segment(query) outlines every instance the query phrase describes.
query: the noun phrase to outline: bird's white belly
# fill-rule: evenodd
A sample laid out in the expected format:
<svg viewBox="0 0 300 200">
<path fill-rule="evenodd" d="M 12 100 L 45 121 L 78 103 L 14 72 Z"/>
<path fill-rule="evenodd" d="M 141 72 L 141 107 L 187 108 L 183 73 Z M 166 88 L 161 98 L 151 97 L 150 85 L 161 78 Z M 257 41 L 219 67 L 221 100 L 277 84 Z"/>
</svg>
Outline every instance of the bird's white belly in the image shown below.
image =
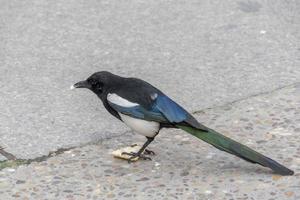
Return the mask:
<svg viewBox="0 0 300 200">
<path fill-rule="evenodd" d="M 147 137 L 153 137 L 158 133 L 160 125 L 158 122 L 148 121 L 135 118 L 119 113 L 120 116 L 123 122 L 129 127 L 136 132 Z"/>
</svg>

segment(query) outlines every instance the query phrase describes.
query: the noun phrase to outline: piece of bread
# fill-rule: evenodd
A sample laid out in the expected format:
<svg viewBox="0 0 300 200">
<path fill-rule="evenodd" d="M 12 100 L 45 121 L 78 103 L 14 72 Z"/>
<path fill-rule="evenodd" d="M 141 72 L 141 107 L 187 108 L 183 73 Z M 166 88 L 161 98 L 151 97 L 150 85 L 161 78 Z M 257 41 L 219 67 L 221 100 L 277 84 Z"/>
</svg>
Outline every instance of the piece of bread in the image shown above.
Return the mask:
<svg viewBox="0 0 300 200">
<path fill-rule="evenodd" d="M 125 154 L 121 154 L 124 152 L 130 153 L 132 152 L 136 153 L 140 150 L 142 146 L 136 144 L 134 145 L 133 145 L 126 147 L 121 148 L 116 150 L 112 152 L 112 154 L 114 157 L 123 159 L 127 160 L 132 156 Z M 132 161 L 136 161 L 140 158 L 137 157 L 131 160 Z"/>
</svg>

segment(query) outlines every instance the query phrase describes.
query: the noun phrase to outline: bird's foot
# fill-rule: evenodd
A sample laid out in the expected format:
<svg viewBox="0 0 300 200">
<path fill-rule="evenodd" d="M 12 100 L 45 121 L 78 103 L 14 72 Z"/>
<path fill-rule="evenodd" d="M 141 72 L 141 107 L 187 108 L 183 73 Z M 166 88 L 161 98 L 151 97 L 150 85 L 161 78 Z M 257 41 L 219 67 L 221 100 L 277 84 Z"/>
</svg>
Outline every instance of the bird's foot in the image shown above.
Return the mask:
<svg viewBox="0 0 300 200">
<path fill-rule="evenodd" d="M 128 163 L 134 162 L 133 161 L 137 158 L 139 158 L 145 160 L 152 160 L 151 158 L 146 156 L 142 154 L 131 152 L 130 153 L 126 152 L 122 152 L 122 155 L 127 155 L 132 156 L 128 159 Z"/>
<path fill-rule="evenodd" d="M 146 155 L 156 155 L 154 151 L 146 149 L 144 151 L 145 156 Z"/>
<path fill-rule="evenodd" d="M 146 155 L 156 155 L 154 151 L 146 149 L 145 149 L 143 153 Z M 138 144 L 133 144 L 129 147 L 133 147 L 138 146 Z"/>
</svg>

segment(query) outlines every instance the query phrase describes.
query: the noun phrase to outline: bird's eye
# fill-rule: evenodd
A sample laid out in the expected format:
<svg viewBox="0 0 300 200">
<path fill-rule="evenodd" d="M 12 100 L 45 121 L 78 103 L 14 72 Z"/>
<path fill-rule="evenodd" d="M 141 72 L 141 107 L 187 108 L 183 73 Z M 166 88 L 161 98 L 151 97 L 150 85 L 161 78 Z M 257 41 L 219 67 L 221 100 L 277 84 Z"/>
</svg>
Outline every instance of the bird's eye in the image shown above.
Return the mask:
<svg viewBox="0 0 300 200">
<path fill-rule="evenodd" d="M 99 81 L 95 80 L 88 80 L 88 81 L 94 90 L 96 90 L 100 92 L 102 92 L 103 88 L 103 83 Z"/>
<path fill-rule="evenodd" d="M 97 90 L 102 92 L 103 87 L 103 83 L 99 82 L 95 82 L 94 84 L 93 82 L 93 87 Z"/>
<path fill-rule="evenodd" d="M 96 84 L 96 86 L 97 88 L 102 90 L 103 87 L 103 83 L 99 82 Z"/>
</svg>

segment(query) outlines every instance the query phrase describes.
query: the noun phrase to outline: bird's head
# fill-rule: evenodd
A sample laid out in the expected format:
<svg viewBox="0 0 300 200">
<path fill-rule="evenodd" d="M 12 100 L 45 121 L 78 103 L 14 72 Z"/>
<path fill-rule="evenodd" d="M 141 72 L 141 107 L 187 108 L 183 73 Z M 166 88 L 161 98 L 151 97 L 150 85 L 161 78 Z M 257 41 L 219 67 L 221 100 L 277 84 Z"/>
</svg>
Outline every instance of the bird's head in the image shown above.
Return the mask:
<svg viewBox="0 0 300 200">
<path fill-rule="evenodd" d="M 109 93 L 109 89 L 118 81 L 115 80 L 119 78 L 119 76 L 118 76 L 106 71 L 101 71 L 93 74 L 85 80 L 78 82 L 71 86 L 71 89 L 80 88 L 86 88 L 92 91 L 100 97 L 100 98 L 107 94 L 108 91 Z"/>
</svg>

